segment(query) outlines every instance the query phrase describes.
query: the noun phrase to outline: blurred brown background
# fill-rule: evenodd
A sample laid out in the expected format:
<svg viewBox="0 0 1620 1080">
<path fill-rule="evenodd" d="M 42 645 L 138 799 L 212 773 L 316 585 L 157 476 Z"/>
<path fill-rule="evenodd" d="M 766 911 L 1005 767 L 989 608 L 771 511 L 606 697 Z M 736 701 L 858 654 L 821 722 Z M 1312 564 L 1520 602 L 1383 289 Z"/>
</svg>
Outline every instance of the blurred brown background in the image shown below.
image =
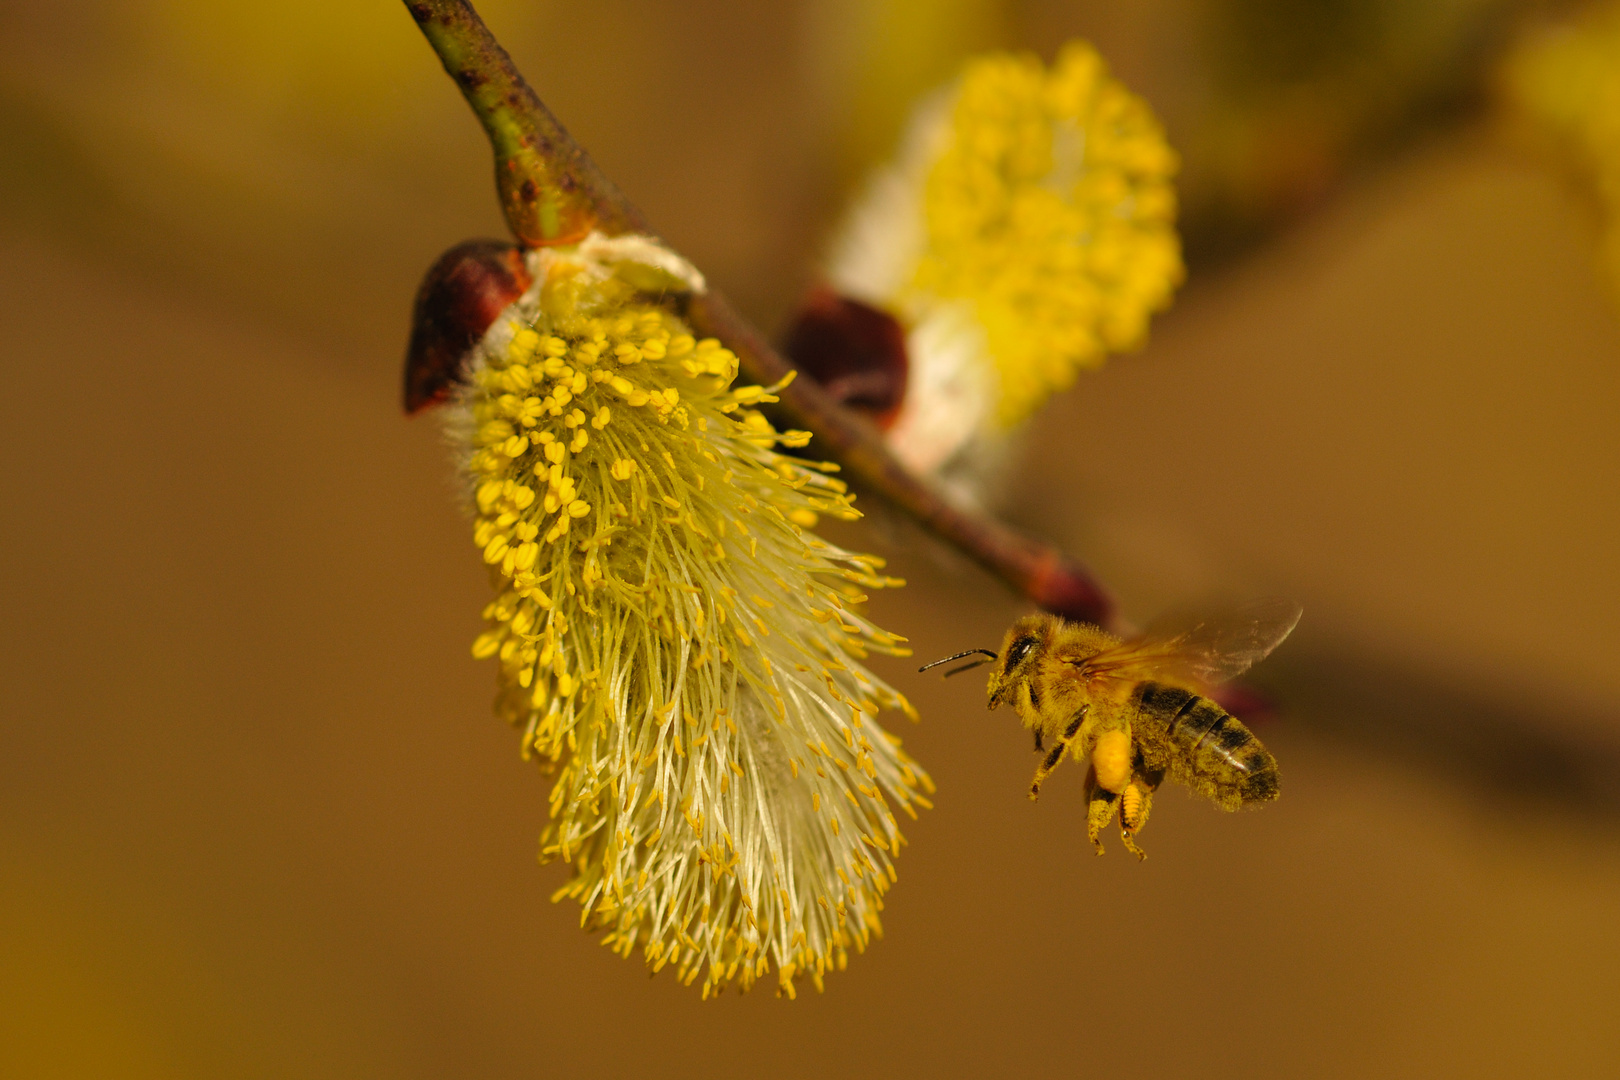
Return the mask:
<svg viewBox="0 0 1620 1080">
<path fill-rule="evenodd" d="M 1129 5 L 1049 0 L 802 0 L 796 3 L 490 0 L 479 6 L 552 107 L 674 243 L 768 327 L 790 312 L 848 187 L 894 135 L 906 102 L 974 49 L 1088 37 L 1161 112 L 1186 159 L 1190 283 L 1146 350 L 1085 379 L 1038 422 L 1004 499 L 1009 516 L 1095 564 L 1135 617 L 1194 595 L 1282 593 L 1305 601 L 1301 630 L 1255 677 L 1284 707 L 1260 732 L 1283 762 L 1287 796 L 1264 812 L 1229 817 L 1173 793 L 1159 800 L 1142 864 L 1086 851 L 1077 773 L 1060 772 L 1034 807 L 1022 794 L 1034 761 L 1010 715 L 984 713 L 981 684 L 883 669 L 924 713 L 903 735 L 939 781 L 938 808 L 913 826 L 881 942 L 818 995 L 711 1002 L 599 949 L 549 897 L 562 871 L 533 865 L 547 788 L 488 710 L 493 672 L 467 655 L 487 590 L 432 422 L 400 417 L 397 386 L 409 303 L 420 271 L 451 242 L 500 232 L 482 136 L 398 2 L 69 1 L 0 8 L 0 346 L 9 393 L 0 512 L 0 1075 L 26 1077 L 840 1076 L 844 1075 L 1595 1076 L 1620 1074 L 1620 574 L 1620 318 L 1593 271 L 1594 218 L 1577 189 L 1502 135 L 1489 107 L 1489 64 L 1520 26 L 1562 7 L 1476 0 L 1157 0 Z M 1020 604 L 880 511 L 851 540 L 887 554 L 912 586 L 874 605 L 927 658 L 995 641 Z"/>
</svg>

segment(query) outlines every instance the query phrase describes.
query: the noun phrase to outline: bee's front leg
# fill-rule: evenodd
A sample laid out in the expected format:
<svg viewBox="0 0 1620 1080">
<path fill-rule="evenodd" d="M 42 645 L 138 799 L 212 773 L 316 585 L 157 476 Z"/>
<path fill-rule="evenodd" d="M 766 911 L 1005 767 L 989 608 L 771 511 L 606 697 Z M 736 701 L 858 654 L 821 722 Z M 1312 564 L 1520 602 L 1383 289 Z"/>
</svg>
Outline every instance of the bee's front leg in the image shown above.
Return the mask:
<svg viewBox="0 0 1620 1080">
<path fill-rule="evenodd" d="M 1089 705 L 1083 705 L 1076 713 L 1062 731 L 1057 741 L 1038 767 L 1030 788 L 1029 798 L 1033 801 L 1038 799 L 1042 783 L 1050 773 L 1060 762 L 1072 742 L 1080 731 L 1089 711 Z M 1086 743 L 1082 738 L 1082 749 Z M 1037 728 L 1037 738 L 1039 738 L 1039 729 Z"/>
</svg>

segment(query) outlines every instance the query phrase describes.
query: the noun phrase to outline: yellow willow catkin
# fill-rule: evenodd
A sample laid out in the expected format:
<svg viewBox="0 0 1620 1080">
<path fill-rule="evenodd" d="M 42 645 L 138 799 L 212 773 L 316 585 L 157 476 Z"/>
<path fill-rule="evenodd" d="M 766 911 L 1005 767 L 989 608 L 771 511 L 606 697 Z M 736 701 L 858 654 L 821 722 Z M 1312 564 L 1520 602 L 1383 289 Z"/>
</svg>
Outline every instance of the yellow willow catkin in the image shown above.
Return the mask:
<svg viewBox="0 0 1620 1080">
<path fill-rule="evenodd" d="M 1172 179 L 1179 163 L 1150 107 L 1113 78 L 1093 47 L 1077 40 L 1064 46 L 1049 70 L 1034 55 L 997 53 L 973 58 L 951 87 L 919 108 L 896 161 L 877 175 L 835 242 L 828 277 L 842 293 L 893 312 L 908 329 L 915 378 L 929 382 L 928 364 L 972 363 L 987 370 L 972 395 L 989 399 L 984 418 L 990 430 L 1007 430 L 1025 421 L 1050 395 L 1071 385 L 1078 370 L 1099 366 L 1107 354 L 1141 345 L 1152 313 L 1166 307 L 1183 276 Z M 915 467 L 929 460 L 928 451 L 896 448 Z"/>
<path fill-rule="evenodd" d="M 879 560 L 834 549 L 807 530 L 821 516 L 858 517 L 832 468 L 777 454 L 776 445 L 804 445 L 805 433 L 778 433 L 753 406 L 776 400 L 765 387 L 733 387 L 737 358 L 713 340 L 695 341 L 671 301 L 703 286 L 695 270 L 647 237 L 593 238 L 529 256 L 536 285 L 497 319 L 479 348 L 450 417 L 476 510 L 475 540 L 498 588 L 473 654 L 500 662 L 498 712 L 523 730 L 523 752 L 558 770 L 541 858 L 569 863 L 573 875 L 557 895 L 580 902 L 584 927 L 604 931 L 603 944 L 711 991 L 751 984 L 773 967 L 786 993 L 801 974 L 816 983 L 879 932 L 879 913 L 901 842 L 895 809 L 912 815 L 933 785 L 874 719 L 881 708 L 911 707 L 859 663 L 869 650 L 905 654 L 901 641 L 854 613 L 863 588 L 899 584 L 878 574 Z"/>
<path fill-rule="evenodd" d="M 1137 346 L 1145 339 L 1149 315 L 1166 305 L 1182 274 L 1179 244 L 1174 228 L 1175 195 L 1170 181 L 1178 163 L 1149 107 L 1109 75 L 1101 58 L 1088 43 L 1070 42 L 1048 73 L 1034 56 L 1000 54 L 975 59 L 965 68 L 950 111 L 951 136 L 925 180 L 926 244 L 909 290 L 931 302 L 965 301 L 974 304 L 999 376 L 998 418 L 1007 427 L 1024 419 L 1053 392 L 1070 386 L 1078 369 L 1100 365 L 1106 353 Z"/>
<path fill-rule="evenodd" d="M 1593 190 L 1602 216 L 1602 238 L 1599 253 L 1600 268 L 1615 296 L 1620 298 L 1620 4 L 1610 1 L 1585 7 L 1568 24 L 1523 35 L 1504 62 L 1500 78 L 1510 107 L 1565 158 L 1565 163 Z"/>
</svg>

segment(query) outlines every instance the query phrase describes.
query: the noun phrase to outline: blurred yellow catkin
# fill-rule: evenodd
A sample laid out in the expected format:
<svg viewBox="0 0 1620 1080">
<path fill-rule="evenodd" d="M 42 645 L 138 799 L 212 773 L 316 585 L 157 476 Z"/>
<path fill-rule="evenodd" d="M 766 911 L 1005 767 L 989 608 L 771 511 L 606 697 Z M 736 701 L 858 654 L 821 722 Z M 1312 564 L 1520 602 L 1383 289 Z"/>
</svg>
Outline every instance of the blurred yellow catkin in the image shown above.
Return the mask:
<svg viewBox="0 0 1620 1080">
<path fill-rule="evenodd" d="M 1166 306 L 1183 275 L 1172 181 L 1178 162 L 1150 108 L 1110 75 L 1100 55 L 1085 42 L 1070 42 L 1049 68 L 1030 54 L 993 53 L 968 61 L 956 81 L 920 104 L 895 161 L 874 176 L 833 242 L 825 273 L 837 293 L 891 313 L 905 329 L 911 371 L 907 397 L 888 439 L 898 456 L 918 472 L 944 471 L 976 436 L 1005 432 L 1024 422 L 1050 395 L 1071 385 L 1078 371 L 1098 366 L 1109 353 L 1139 346 L 1145 340 L 1149 317 Z"/>
<path fill-rule="evenodd" d="M 1528 34 L 1506 58 L 1501 80 L 1508 106 L 1522 124 L 1527 124 L 1542 136 L 1540 145 L 1553 147 L 1596 197 L 1602 216 L 1602 234 L 1598 256 L 1599 266 L 1616 299 L 1620 301 L 1620 4 L 1604 3 L 1588 10 L 1577 21 Z"/>
</svg>

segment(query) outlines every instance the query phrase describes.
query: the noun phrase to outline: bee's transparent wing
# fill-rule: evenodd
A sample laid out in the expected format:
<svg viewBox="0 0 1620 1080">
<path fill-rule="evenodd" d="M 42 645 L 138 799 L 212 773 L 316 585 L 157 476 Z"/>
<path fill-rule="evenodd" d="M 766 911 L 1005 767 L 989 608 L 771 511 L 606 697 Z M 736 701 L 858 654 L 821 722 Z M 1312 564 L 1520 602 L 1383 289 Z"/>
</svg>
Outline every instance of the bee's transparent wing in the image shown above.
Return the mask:
<svg viewBox="0 0 1620 1080">
<path fill-rule="evenodd" d="M 1139 638 L 1089 658 L 1083 665 L 1086 674 L 1122 677 L 1158 677 L 1208 686 L 1218 685 L 1243 673 L 1274 650 L 1291 632 L 1302 614 L 1302 606 L 1291 600 L 1268 598 L 1226 609 L 1173 611 L 1155 620 Z"/>
</svg>

